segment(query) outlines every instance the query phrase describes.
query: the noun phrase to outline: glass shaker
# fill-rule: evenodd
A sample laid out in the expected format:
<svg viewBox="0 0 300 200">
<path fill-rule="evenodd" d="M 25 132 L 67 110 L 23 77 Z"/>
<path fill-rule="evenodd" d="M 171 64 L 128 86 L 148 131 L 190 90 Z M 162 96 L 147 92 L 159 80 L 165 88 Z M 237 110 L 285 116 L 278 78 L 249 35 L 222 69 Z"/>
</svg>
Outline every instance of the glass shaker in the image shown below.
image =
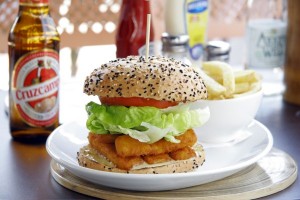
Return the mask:
<svg viewBox="0 0 300 200">
<path fill-rule="evenodd" d="M 218 40 L 213 40 L 208 42 L 205 48 L 205 60 L 208 61 L 216 61 L 229 62 L 231 48 L 229 43 L 224 41 Z"/>
<path fill-rule="evenodd" d="M 163 56 L 176 59 L 176 60 L 181 61 L 186 64 L 191 66 L 191 62 L 189 58 L 188 57 L 188 48 L 189 36 L 187 35 L 171 35 L 167 33 L 163 33 L 161 38 L 162 42 L 162 52 Z"/>
</svg>

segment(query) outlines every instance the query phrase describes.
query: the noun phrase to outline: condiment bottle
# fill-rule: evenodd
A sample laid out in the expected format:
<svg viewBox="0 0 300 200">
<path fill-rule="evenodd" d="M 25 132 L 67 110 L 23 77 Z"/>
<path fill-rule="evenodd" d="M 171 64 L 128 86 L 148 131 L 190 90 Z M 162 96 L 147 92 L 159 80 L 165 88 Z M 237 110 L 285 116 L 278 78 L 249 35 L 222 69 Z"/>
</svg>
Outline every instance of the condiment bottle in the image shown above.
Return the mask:
<svg viewBox="0 0 300 200">
<path fill-rule="evenodd" d="M 44 142 L 49 135 L 59 124 L 59 50 L 60 38 L 54 22 L 49 13 L 49 0 L 19 0 L 19 9 L 18 14 L 12 26 L 8 37 L 9 59 L 9 113 L 10 129 L 12 137 L 16 140 L 24 142 Z"/>
<path fill-rule="evenodd" d="M 186 10 L 185 6 L 186 0 L 175 0 L 177 1 L 171 0 L 165 0 L 165 10 L 164 17 L 166 32 L 170 35 L 178 35 L 189 34 L 187 33 L 186 24 Z"/>
<path fill-rule="evenodd" d="M 151 10 L 150 9 L 150 5 L 149 1 L 145 0 L 123 0 L 122 2 L 120 14 L 119 23 L 116 35 L 116 45 L 117 49 L 116 54 L 117 58 L 126 57 L 130 55 L 145 55 L 146 47 L 145 48 L 146 38 L 147 14 L 150 14 Z M 153 26 L 151 21 L 150 36 L 150 41 L 154 41 L 154 31 Z M 149 53 L 152 56 L 154 48 L 153 42 L 150 42 Z"/>
<path fill-rule="evenodd" d="M 207 0 L 186 0 L 185 6 L 186 10 L 186 26 L 189 37 L 189 51 L 191 60 L 194 65 L 201 65 L 202 63 L 204 52 L 204 46 L 206 42 L 207 34 L 207 30 L 209 14 L 209 1 Z"/>
</svg>

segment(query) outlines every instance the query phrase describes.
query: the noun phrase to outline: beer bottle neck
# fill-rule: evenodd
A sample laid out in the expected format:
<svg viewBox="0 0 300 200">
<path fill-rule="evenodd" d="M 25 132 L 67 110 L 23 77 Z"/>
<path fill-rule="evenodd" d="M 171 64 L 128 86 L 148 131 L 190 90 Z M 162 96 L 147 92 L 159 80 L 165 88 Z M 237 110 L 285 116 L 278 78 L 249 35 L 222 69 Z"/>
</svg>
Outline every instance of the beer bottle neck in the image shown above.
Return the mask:
<svg viewBox="0 0 300 200">
<path fill-rule="evenodd" d="M 19 12 L 26 12 L 37 15 L 45 14 L 49 14 L 49 0 L 19 0 Z"/>
</svg>

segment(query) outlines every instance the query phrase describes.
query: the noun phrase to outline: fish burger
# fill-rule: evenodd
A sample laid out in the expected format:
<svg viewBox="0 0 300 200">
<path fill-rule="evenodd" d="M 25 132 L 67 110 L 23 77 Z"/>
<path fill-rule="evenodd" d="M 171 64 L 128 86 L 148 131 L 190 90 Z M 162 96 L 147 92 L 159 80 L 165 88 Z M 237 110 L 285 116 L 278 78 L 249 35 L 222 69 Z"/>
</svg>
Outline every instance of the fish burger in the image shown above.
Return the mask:
<svg viewBox="0 0 300 200">
<path fill-rule="evenodd" d="M 203 125 L 209 118 L 209 108 L 201 109 L 196 106 L 198 100 L 207 98 L 207 90 L 201 77 L 193 68 L 176 60 L 163 57 L 149 57 L 147 62 L 143 56 L 130 56 L 111 61 L 94 70 L 86 79 L 84 85 L 84 94 L 98 96 L 101 104 L 91 102 L 86 105 L 86 110 L 88 114 L 86 125 L 89 131 L 88 140 L 89 144 L 78 151 L 78 161 L 81 166 L 103 171 L 123 173 L 155 174 L 168 173 L 177 173 L 193 171 L 202 165 L 205 160 L 204 148 L 199 144 L 193 128 Z"/>
</svg>

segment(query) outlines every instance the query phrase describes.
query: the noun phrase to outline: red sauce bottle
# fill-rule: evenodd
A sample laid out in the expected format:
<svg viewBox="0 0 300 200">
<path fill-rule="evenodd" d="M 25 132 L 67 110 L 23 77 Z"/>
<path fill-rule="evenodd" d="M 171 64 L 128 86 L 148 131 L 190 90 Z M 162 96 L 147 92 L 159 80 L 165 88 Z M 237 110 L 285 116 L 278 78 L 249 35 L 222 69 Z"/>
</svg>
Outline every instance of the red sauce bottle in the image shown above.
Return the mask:
<svg viewBox="0 0 300 200">
<path fill-rule="evenodd" d="M 117 58 L 126 57 L 130 55 L 141 55 L 145 48 L 144 46 L 146 42 L 147 14 L 150 14 L 150 5 L 149 1 L 145 0 L 123 0 L 121 8 L 119 23 L 116 35 L 116 44 L 117 50 L 116 54 Z M 150 37 L 150 41 L 154 41 L 154 32 L 152 23 L 151 21 Z M 151 49 L 150 52 L 151 55 Z"/>
</svg>

